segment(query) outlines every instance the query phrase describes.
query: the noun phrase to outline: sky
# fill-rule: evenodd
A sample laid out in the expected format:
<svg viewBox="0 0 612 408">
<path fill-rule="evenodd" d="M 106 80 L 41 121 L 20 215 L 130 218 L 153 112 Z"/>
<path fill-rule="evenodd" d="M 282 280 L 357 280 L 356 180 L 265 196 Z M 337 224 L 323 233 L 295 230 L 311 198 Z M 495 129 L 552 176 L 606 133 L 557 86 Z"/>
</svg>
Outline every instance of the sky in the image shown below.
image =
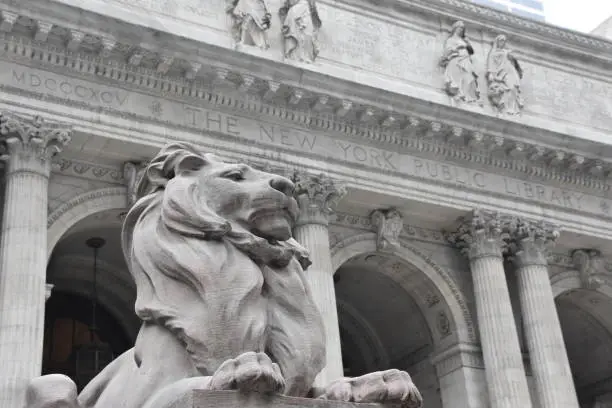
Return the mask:
<svg viewBox="0 0 612 408">
<path fill-rule="evenodd" d="M 607 18 L 612 16 L 612 0 L 544 0 L 544 11 L 547 18 L 547 22 L 556 25 L 578 31 L 587 33 L 591 31 Z"/>
</svg>

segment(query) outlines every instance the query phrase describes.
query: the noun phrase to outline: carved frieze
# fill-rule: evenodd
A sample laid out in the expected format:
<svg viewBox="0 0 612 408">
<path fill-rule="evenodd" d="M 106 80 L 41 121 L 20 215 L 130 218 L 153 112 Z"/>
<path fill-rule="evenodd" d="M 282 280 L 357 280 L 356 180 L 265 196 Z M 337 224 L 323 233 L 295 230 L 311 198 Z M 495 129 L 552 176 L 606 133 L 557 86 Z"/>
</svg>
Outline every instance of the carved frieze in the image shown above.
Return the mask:
<svg viewBox="0 0 612 408">
<path fill-rule="evenodd" d="M 523 71 L 517 59 L 511 50 L 507 48 L 507 40 L 505 35 L 498 35 L 493 42 L 492 47 L 488 54 L 486 74 L 487 84 L 487 90 L 489 99 L 498 112 L 513 115 L 519 114 L 524 105 L 523 98 L 521 94 L 521 80 L 523 76 Z"/>
<path fill-rule="evenodd" d="M 371 215 L 371 223 L 375 228 L 377 236 L 377 248 L 379 251 L 390 250 L 398 248 L 401 246 L 399 239 L 401 233 L 403 229 L 403 217 L 397 209 L 392 208 L 385 210 L 375 210 Z"/>
</svg>

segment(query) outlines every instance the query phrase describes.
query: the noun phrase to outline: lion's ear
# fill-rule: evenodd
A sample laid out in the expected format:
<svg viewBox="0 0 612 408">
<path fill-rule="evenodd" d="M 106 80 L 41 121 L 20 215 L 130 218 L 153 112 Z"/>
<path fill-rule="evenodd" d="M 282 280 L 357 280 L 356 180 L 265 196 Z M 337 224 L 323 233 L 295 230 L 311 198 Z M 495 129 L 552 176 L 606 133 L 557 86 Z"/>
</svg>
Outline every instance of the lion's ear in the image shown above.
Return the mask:
<svg viewBox="0 0 612 408">
<path fill-rule="evenodd" d="M 209 160 L 196 146 L 186 143 L 174 143 L 163 148 L 160 152 L 150 163 L 147 168 L 145 175 L 142 179 L 138 188 L 138 196 L 140 197 L 149 194 L 166 185 L 168 181 L 179 175 L 192 171 L 196 171 L 209 164 Z"/>
</svg>

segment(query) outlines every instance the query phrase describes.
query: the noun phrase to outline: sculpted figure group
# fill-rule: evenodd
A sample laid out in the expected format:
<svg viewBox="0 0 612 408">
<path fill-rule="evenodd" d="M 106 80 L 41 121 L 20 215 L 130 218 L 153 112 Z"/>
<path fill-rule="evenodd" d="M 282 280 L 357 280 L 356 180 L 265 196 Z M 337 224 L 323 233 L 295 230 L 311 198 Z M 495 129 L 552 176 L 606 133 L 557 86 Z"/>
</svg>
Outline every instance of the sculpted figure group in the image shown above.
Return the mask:
<svg viewBox="0 0 612 408">
<path fill-rule="evenodd" d="M 440 64 L 444 69 L 444 87 L 447 94 L 457 102 L 473 103 L 480 102 L 479 76 L 473 61 L 474 49 L 466 36 L 465 25 L 461 20 L 452 25 L 451 33 L 445 42 Z M 492 105 L 498 112 L 513 115 L 519 114 L 523 106 L 520 84 L 523 74 L 522 68 L 510 49 L 506 49 L 506 39 L 505 35 L 499 35 L 494 40 L 488 55 L 485 75 L 488 97 Z"/>
<path fill-rule="evenodd" d="M 314 62 L 319 52 L 317 36 L 322 24 L 317 8 L 315 0 L 286 0 L 278 12 L 282 26 L 280 32 L 283 39 L 283 54 L 285 58 L 309 63 Z M 237 45 L 250 45 L 265 49 L 269 49 L 268 31 L 272 26 L 271 22 L 272 14 L 265 0 L 232 0 L 228 12 L 232 19 L 232 32 Z"/>
<path fill-rule="evenodd" d="M 305 275 L 310 262 L 308 253 L 291 237 L 299 206 L 293 196 L 294 185 L 289 179 L 255 169 L 244 164 L 224 162 L 184 142 L 165 146 L 147 166 L 137 185 L 136 199 L 125 219 L 122 231 L 123 252 L 137 288 L 135 310 L 142 323 L 135 346 L 112 362 L 77 395 L 75 384 L 66 376 L 49 374 L 32 380 L 27 391 L 27 408 L 160 408 L 174 406 L 173 398 L 194 390 L 239 390 L 245 393 L 275 393 L 290 396 L 346 401 L 392 403 L 407 408 L 421 408 L 422 397 L 407 372 L 396 370 L 381 371 L 354 378 L 341 378 L 321 389 L 312 388 L 315 378 L 325 365 L 325 338 L 323 320 L 311 294 Z"/>
</svg>

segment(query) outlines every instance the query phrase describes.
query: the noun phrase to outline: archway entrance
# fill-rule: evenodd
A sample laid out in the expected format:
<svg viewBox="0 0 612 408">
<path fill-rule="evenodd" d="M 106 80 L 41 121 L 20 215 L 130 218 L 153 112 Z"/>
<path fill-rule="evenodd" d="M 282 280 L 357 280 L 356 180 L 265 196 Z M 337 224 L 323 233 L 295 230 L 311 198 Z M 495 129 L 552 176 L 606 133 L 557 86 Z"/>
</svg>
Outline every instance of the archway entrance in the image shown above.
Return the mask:
<svg viewBox="0 0 612 408">
<path fill-rule="evenodd" d="M 346 376 L 355 376 L 374 371 L 395 368 L 407 371 L 423 395 L 428 408 L 443 408 L 442 395 L 437 372 L 432 360 L 434 353 L 457 343 L 457 331 L 449 307 L 441 293 L 424 273 L 395 255 L 371 251 L 351 257 L 337 269 L 335 276 L 340 331 L 345 372 Z"/>
<path fill-rule="evenodd" d="M 612 408 L 612 313 L 612 299 L 606 295 L 595 290 L 573 289 L 561 294 L 556 298 L 556 302 L 569 360 L 576 388 L 580 402 L 583 408 Z"/>
<path fill-rule="evenodd" d="M 133 345 L 141 323 L 134 313 L 135 286 L 126 266 L 121 247 L 120 236 L 123 210 L 108 210 L 83 217 L 65 232 L 53 250 L 47 270 L 47 281 L 55 286 L 46 306 L 43 369 L 45 374 L 55 372 L 69 375 L 81 388 L 107 364 Z M 103 238 L 104 244 L 97 253 L 95 286 L 94 290 L 94 250 L 86 243 L 92 237 Z M 92 301 L 94 291 L 96 299 L 95 316 L 96 330 L 89 330 L 92 323 Z M 105 346 L 95 348 L 93 344 Z"/>
<path fill-rule="evenodd" d="M 72 378 L 80 389 L 84 387 L 95 373 L 85 372 L 77 366 L 77 357 L 78 351 L 96 344 L 105 344 L 109 347 L 103 354 L 95 357 L 99 359 L 99 369 L 104 368 L 111 360 L 131 347 L 131 341 L 115 319 L 101 304 L 97 304 L 95 310 L 97 331 L 91 331 L 92 321 L 92 304 L 91 299 L 81 296 L 65 292 L 56 292 L 49 300 L 46 305 L 45 322 L 45 339 L 43 353 L 43 374 L 57 373 L 66 375 Z"/>
</svg>

